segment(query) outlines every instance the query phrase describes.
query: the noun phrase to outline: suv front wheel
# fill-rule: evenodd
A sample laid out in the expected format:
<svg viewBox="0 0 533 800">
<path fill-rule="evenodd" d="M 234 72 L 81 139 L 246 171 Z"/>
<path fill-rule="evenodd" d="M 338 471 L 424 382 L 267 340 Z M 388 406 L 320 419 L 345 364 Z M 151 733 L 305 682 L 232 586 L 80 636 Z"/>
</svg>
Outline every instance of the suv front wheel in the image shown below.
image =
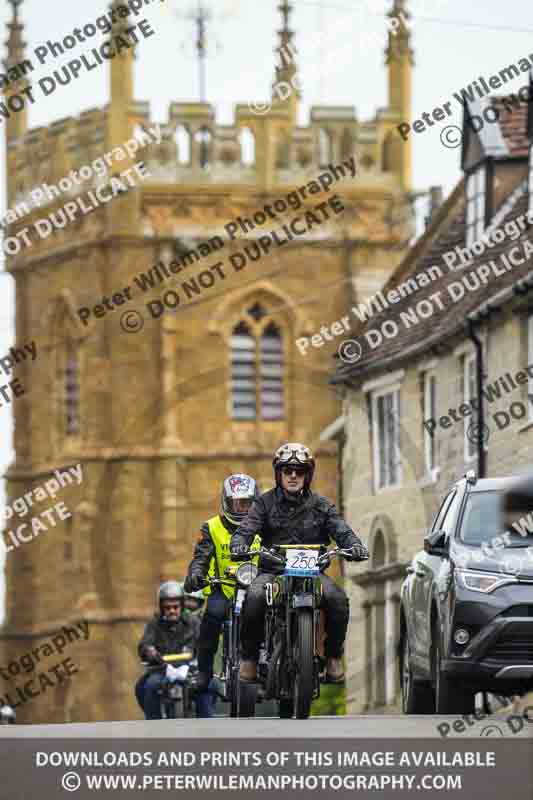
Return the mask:
<svg viewBox="0 0 533 800">
<path fill-rule="evenodd" d="M 456 682 L 450 679 L 442 670 L 442 649 L 440 631 L 434 628 L 432 646 L 432 676 L 435 693 L 435 710 L 437 714 L 467 714 L 475 711 L 475 691 L 463 688 Z"/>
<path fill-rule="evenodd" d="M 406 631 L 401 643 L 401 658 L 400 662 L 401 668 L 402 702 L 402 710 L 404 714 L 430 714 L 434 713 L 434 697 L 431 687 L 414 683 L 412 667 L 411 663 L 408 633 Z"/>
</svg>

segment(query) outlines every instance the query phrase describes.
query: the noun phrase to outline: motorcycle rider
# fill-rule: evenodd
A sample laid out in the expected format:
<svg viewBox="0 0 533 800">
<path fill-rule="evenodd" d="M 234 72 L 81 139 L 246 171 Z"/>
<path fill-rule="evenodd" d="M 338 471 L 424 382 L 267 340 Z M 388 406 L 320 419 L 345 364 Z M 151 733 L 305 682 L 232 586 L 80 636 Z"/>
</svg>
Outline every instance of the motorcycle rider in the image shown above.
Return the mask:
<svg viewBox="0 0 533 800">
<path fill-rule="evenodd" d="M 147 720 L 161 719 L 160 704 L 158 691 L 165 679 L 174 679 L 176 671 L 172 665 L 166 665 L 161 656 L 179 653 L 186 649 L 196 653 L 200 621 L 194 616 L 184 614 L 184 591 L 177 581 L 167 581 L 160 585 L 157 597 L 159 612 L 154 614 L 154 618 L 147 624 L 142 638 L 138 646 L 138 653 L 141 660 L 153 665 L 159 664 L 167 669 L 144 674 L 138 681 L 135 687 L 136 698 Z"/>
<path fill-rule="evenodd" d="M 184 601 L 184 605 L 185 609 L 188 613 L 196 615 L 200 618 L 205 605 L 206 598 L 201 590 L 196 592 L 185 592 Z"/>
<path fill-rule="evenodd" d="M 255 502 L 246 518 L 231 539 L 231 556 L 239 559 L 246 553 L 256 531 L 260 534 L 263 546 L 267 548 L 282 544 L 328 544 L 332 538 L 340 548 L 352 550 L 348 561 L 368 560 L 368 550 L 359 538 L 339 515 L 334 505 L 328 499 L 310 491 L 315 469 L 315 461 L 309 448 L 299 443 L 285 443 L 276 451 L 272 463 L 277 487 L 265 493 Z M 256 669 L 259 649 L 263 636 L 266 605 L 265 584 L 271 581 L 276 568 L 261 558 L 258 575 L 248 590 L 243 609 L 241 636 L 241 660 L 240 676 L 243 681 L 255 681 L 257 676 Z M 346 593 L 330 578 L 322 573 L 321 580 L 326 620 L 326 634 L 325 653 L 327 661 L 326 681 L 339 684 L 344 680 L 342 658 L 349 615 L 349 605 Z"/>
<path fill-rule="evenodd" d="M 0 707 L 0 725 L 15 724 L 16 720 L 16 715 L 14 709 L 10 706 L 4 705 Z"/>
<path fill-rule="evenodd" d="M 205 586 L 205 576 L 223 578 L 227 567 L 232 564 L 230 557 L 230 541 L 233 533 L 244 520 L 253 503 L 260 495 L 256 481 L 249 475 L 238 473 L 228 476 L 223 482 L 220 501 L 220 513 L 203 523 L 184 585 L 185 593 L 195 592 Z M 213 666 L 222 626 L 235 590 L 235 586 L 204 587 L 203 594 L 208 598 L 205 610 L 201 621 L 198 651 L 198 689 L 207 691 L 213 674 Z"/>
</svg>

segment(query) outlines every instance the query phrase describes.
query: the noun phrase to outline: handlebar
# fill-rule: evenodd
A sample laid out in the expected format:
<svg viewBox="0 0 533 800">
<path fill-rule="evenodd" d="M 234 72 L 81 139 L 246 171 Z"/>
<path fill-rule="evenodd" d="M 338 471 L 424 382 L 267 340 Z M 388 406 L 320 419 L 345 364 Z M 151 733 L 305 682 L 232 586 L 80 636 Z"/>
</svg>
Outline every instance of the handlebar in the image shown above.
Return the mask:
<svg viewBox="0 0 533 800">
<path fill-rule="evenodd" d="M 235 579 L 228 579 L 230 578 L 222 579 L 210 577 L 205 578 L 206 584 L 215 586 L 216 585 L 227 585 L 233 587 L 235 586 Z"/>
<path fill-rule="evenodd" d="M 153 670 L 162 669 L 168 664 L 184 663 L 192 661 L 194 658 L 194 654 L 190 651 L 184 651 L 183 653 L 177 654 L 170 654 L 161 656 L 161 661 L 156 664 L 152 662 L 141 661 L 142 665 Z"/>
<path fill-rule="evenodd" d="M 283 566 L 286 564 L 286 557 L 279 555 L 278 550 L 303 549 L 319 549 L 323 545 L 313 545 L 300 544 L 296 545 L 277 545 L 272 548 L 266 548 L 262 547 L 254 552 L 267 558 Z M 346 558 L 352 555 L 351 549 L 345 549 L 337 547 L 328 550 L 317 558 L 317 564 L 320 569 L 325 568 L 330 564 L 333 559 L 337 557 L 342 558 Z M 247 553 L 238 554 L 248 556 L 250 551 Z"/>
<path fill-rule="evenodd" d="M 162 656 L 163 661 L 166 663 L 173 664 L 179 662 L 184 662 L 189 661 L 193 659 L 193 653 L 190 651 L 185 651 L 179 654 L 171 654 Z"/>
</svg>

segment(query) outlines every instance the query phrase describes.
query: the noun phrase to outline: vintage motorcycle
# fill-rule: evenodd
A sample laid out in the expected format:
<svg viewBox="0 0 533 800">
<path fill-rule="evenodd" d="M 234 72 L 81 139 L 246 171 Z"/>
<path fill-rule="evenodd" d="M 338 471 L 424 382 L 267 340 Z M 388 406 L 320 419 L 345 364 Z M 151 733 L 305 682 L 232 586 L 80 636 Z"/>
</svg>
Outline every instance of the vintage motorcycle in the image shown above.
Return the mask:
<svg viewBox="0 0 533 800">
<path fill-rule="evenodd" d="M 162 656 L 163 664 L 151 664 L 142 662 L 148 672 L 164 671 L 168 664 L 177 667 L 180 674 L 175 682 L 165 678 L 159 690 L 160 700 L 160 713 L 162 719 L 190 718 L 195 716 L 195 707 L 194 700 L 196 684 L 197 664 L 192 652 L 186 651 L 181 653 Z"/>
<path fill-rule="evenodd" d="M 258 663 L 258 676 L 265 689 L 265 699 L 278 699 L 280 718 L 290 718 L 305 719 L 309 717 L 312 700 L 320 696 L 320 674 L 324 666 L 324 660 L 320 652 L 320 642 L 323 631 L 322 590 L 320 575 L 330 564 L 335 557 L 343 557 L 351 553 L 340 548 L 325 550 L 323 545 L 302 545 L 279 545 L 269 549 L 261 548 L 260 553 L 266 560 L 283 567 L 283 571 L 265 585 L 267 608 L 265 618 L 265 636 Z"/>
<path fill-rule="evenodd" d="M 257 701 L 257 686 L 252 684 L 243 684 L 239 678 L 240 654 L 240 625 L 242 608 L 248 586 L 252 583 L 258 572 L 257 566 L 250 561 L 237 566 L 231 564 L 225 571 L 226 579 L 207 578 L 206 582 L 213 586 L 229 585 L 236 588 L 223 627 L 222 665 L 221 674 L 213 676 L 220 686 L 219 695 L 222 700 L 230 704 L 230 717 L 250 717 L 255 715 L 255 705 Z"/>
</svg>

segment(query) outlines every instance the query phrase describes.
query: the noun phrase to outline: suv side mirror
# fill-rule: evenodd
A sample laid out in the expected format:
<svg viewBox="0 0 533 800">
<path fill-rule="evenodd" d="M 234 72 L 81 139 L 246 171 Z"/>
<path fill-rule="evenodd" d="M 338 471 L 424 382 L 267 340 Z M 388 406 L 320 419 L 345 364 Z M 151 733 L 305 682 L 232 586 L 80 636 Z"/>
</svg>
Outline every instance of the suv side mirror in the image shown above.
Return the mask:
<svg viewBox="0 0 533 800">
<path fill-rule="evenodd" d="M 443 530 L 437 530 L 424 537 L 424 549 L 429 555 L 438 556 L 446 556 L 448 551 L 446 544 L 446 532 Z"/>
<path fill-rule="evenodd" d="M 503 492 L 501 501 L 502 521 L 505 529 L 511 528 L 514 522 L 522 516 L 528 516 L 533 510 L 533 476 L 530 472 L 527 476 L 521 476 L 513 481 L 508 489 Z"/>
</svg>

